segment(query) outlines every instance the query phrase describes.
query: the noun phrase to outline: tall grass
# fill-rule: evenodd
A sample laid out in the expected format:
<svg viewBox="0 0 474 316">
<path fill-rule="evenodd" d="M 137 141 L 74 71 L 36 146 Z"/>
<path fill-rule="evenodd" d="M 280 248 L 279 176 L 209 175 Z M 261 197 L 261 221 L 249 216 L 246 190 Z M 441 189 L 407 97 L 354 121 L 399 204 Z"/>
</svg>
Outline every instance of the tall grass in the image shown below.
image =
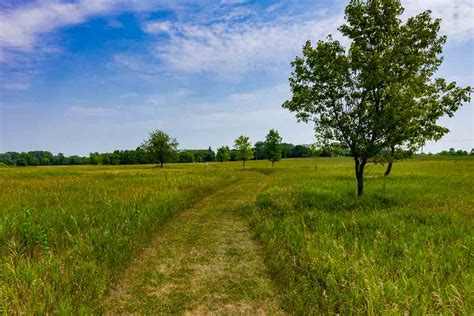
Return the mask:
<svg viewBox="0 0 474 316">
<path fill-rule="evenodd" d="M 285 161 L 279 165 L 277 180 L 257 199 L 257 208 L 251 215 L 253 229 L 266 250 L 270 269 L 283 288 L 286 309 L 297 314 L 339 313 L 344 314 L 402 314 L 408 311 L 413 314 L 470 314 L 474 312 L 474 159 L 407 161 L 395 164 L 390 178 L 383 178 L 383 167 L 372 166 L 367 170 L 366 193 L 360 198 L 356 197 L 352 161 L 344 159 L 316 159 Z"/>
<path fill-rule="evenodd" d="M 257 199 L 256 208 L 250 212 L 251 227 L 266 250 L 268 267 L 282 288 L 285 307 L 294 314 L 400 314 L 408 311 L 413 314 L 470 314 L 474 312 L 474 159 L 468 158 L 425 160 L 409 160 L 395 164 L 391 176 L 383 178 L 383 166 L 370 166 L 367 171 L 364 196 L 357 198 L 352 160 L 331 158 L 284 160 L 271 169 L 269 161 L 248 162 L 248 168 L 239 173 L 240 163 L 210 164 L 207 169 L 202 165 L 182 164 L 161 170 L 150 166 L 6 168 L 0 170 L 0 301 L 4 311 L 24 313 L 101 313 L 100 300 L 119 274 L 169 217 L 220 187 L 231 184 L 247 172 L 261 172 L 271 176 L 271 184 Z"/>
<path fill-rule="evenodd" d="M 100 312 L 100 299 L 131 259 L 159 229 L 160 225 L 168 218 L 218 188 L 237 180 L 238 174 L 226 169 L 210 169 L 182 166 L 177 169 L 159 169 L 148 166 L 110 167 L 85 167 L 8 168 L 0 170 L 0 252 L 0 301 L 4 312 L 30 313 L 63 313 L 68 314 Z"/>
</svg>

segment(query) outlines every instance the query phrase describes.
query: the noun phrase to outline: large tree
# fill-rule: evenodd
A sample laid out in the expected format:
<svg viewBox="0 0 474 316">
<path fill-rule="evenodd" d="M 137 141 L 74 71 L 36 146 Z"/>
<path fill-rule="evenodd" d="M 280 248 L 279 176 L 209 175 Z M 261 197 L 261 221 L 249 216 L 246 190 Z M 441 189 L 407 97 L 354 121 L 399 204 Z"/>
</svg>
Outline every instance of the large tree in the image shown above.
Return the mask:
<svg viewBox="0 0 474 316">
<path fill-rule="evenodd" d="M 169 161 L 173 159 L 176 155 L 178 151 L 178 143 L 176 139 L 169 136 L 166 132 L 159 130 L 155 130 L 149 134 L 149 138 L 142 143 L 141 148 L 151 156 L 153 160 L 159 162 L 161 167 L 163 167 L 164 163 Z"/>
<path fill-rule="evenodd" d="M 431 18 L 431 12 L 427 11 L 410 18 L 405 23 L 400 20 L 403 9 L 399 0 L 351 0 L 344 13 L 346 23 L 338 29 L 348 40 L 348 50 L 330 36 L 324 41 L 319 41 L 314 48 L 309 40 L 303 48 L 303 57 L 298 57 L 292 62 L 293 70 L 289 80 L 293 98 L 282 105 L 294 113 L 299 121 L 314 122 L 317 141 L 325 145 L 341 143 L 349 147 L 354 160 L 358 195 L 362 195 L 364 171 L 366 164 L 383 151 L 398 146 L 417 147 L 429 140 L 437 140 L 449 131 L 436 123 L 444 115 L 452 116 L 462 103 L 470 100 L 471 87 L 461 88 L 455 82 L 447 83 L 445 79 L 433 78 L 443 60 L 441 55 L 446 36 L 438 36 L 441 20 Z"/>
<path fill-rule="evenodd" d="M 249 160 L 253 158 L 253 152 L 251 144 L 249 140 L 249 137 L 242 135 L 241 136 L 234 140 L 234 148 L 236 151 L 237 155 L 237 159 L 243 161 L 243 166 L 245 169 L 245 164 L 247 160 Z"/>
<path fill-rule="evenodd" d="M 271 129 L 267 135 L 264 144 L 264 148 L 267 159 L 271 161 L 272 163 L 272 168 L 274 165 L 274 163 L 281 160 L 282 152 L 282 138 L 276 130 L 272 129 Z"/>
</svg>

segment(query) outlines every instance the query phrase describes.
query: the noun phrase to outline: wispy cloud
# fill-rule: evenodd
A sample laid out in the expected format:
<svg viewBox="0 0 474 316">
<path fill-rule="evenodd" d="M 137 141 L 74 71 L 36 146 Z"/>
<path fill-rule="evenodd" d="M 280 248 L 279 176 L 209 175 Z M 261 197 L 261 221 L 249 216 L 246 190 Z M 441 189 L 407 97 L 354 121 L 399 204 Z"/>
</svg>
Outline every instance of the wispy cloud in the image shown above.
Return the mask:
<svg viewBox="0 0 474 316">
<path fill-rule="evenodd" d="M 167 21 L 154 21 L 152 22 L 148 22 L 144 24 L 143 29 L 145 32 L 154 34 L 163 33 L 169 33 L 171 29 L 171 22 Z"/>
<path fill-rule="evenodd" d="M 23 4 L 6 6 L 0 9 L 0 45 L 2 49 L 0 55 L 0 62 L 7 63 L 14 63 L 25 54 L 29 56 L 42 55 L 61 50 L 50 35 L 59 29 L 87 22 L 90 18 L 98 16 L 114 16 L 121 12 L 129 11 L 134 12 L 140 12 L 152 10 L 162 7 L 173 7 L 172 1 L 155 2 L 147 1 L 121 0 L 112 1 L 106 0 L 81 0 L 71 1 L 49 0 L 39 0 Z M 116 27 L 120 25 L 112 20 L 109 26 Z"/>
<path fill-rule="evenodd" d="M 342 15 L 338 16 L 330 16 L 302 22 L 297 19 L 283 19 L 268 23 L 220 23 L 209 26 L 201 25 L 175 24 L 170 32 L 172 37 L 166 45 L 160 43 L 155 46 L 155 54 L 169 66 L 177 70 L 187 72 L 209 72 L 223 75 L 231 73 L 241 74 L 254 71 L 269 70 L 283 65 L 287 66 L 290 59 L 299 51 L 306 40 L 311 39 L 320 39 L 333 32 L 342 21 Z"/>
<path fill-rule="evenodd" d="M 290 60 L 299 53 L 304 42 L 309 39 L 314 40 L 321 39 L 332 33 L 337 36 L 337 27 L 343 23 L 343 12 L 342 8 L 337 11 L 323 10 L 319 11 L 315 9 L 308 12 L 291 16 L 284 14 L 268 19 L 247 19 L 241 20 L 233 18 L 228 19 L 224 17 L 213 23 L 193 21 L 177 21 L 172 24 L 168 22 L 148 22 L 145 26 L 144 30 L 159 32 L 166 32 L 171 38 L 167 41 L 158 41 L 153 52 L 170 68 L 179 71 L 190 73 L 196 73 L 207 72 L 217 74 L 221 77 L 232 77 L 255 71 L 265 71 L 287 67 Z M 423 1 L 407 0 L 402 2 L 406 7 L 405 16 L 412 16 L 428 9 L 433 10 L 433 16 L 442 18 L 442 32 L 446 33 L 451 40 L 459 42 L 472 40 L 474 35 L 474 2 L 470 0 L 437 0 Z M 282 7 L 282 3 L 276 3 L 267 7 L 264 11 L 269 12 L 276 11 Z"/>
<path fill-rule="evenodd" d="M 107 1 L 82 0 L 76 3 L 69 2 L 47 1 L 37 2 L 18 7 L 0 14 L 0 43 L 5 46 L 23 50 L 29 50 L 34 47 L 41 36 L 50 32 L 60 27 L 81 23 L 93 15 L 102 14 L 113 9 L 113 2 Z"/>
<path fill-rule="evenodd" d="M 448 35 L 448 39 L 457 42 L 465 42 L 474 39 L 474 1 L 470 0 L 426 0 L 422 1 L 416 0 L 406 0 L 401 2 L 405 8 L 405 16 L 412 16 L 426 10 L 431 10 L 434 17 L 442 18 L 441 31 Z"/>
<path fill-rule="evenodd" d="M 335 32 L 343 17 L 342 6 L 336 10 L 319 10 L 306 2 L 307 11 L 296 14 L 285 11 L 285 2 L 277 2 L 259 9 L 254 4 L 241 0 L 182 2 L 168 0 L 159 2 L 124 0 L 111 1 L 107 0 L 84 0 L 70 1 L 46 0 L 33 2 L 17 6 L 5 6 L 0 13 L 0 62 L 7 62 L 20 58 L 17 52 L 25 52 L 29 54 L 46 54 L 62 50 L 50 38 L 50 34 L 61 28 L 83 23 L 96 16 L 116 16 L 119 12 L 129 11 L 136 12 L 151 11 L 163 8 L 173 10 L 176 20 L 156 20 L 144 21 L 142 26 L 144 33 L 160 35 L 167 34 L 171 38 L 158 41 L 154 48 L 154 54 L 164 62 L 169 69 L 190 73 L 209 72 L 223 75 L 247 73 L 256 70 L 267 70 L 284 65 L 298 52 L 306 39 L 318 39 Z M 455 43 L 474 39 L 474 2 L 470 0 L 403 0 L 403 4 L 406 8 L 406 16 L 413 15 L 430 8 L 434 16 L 443 18 L 442 29 Z M 135 61 L 116 58 L 117 63 L 121 63 L 131 69 L 140 70 Z M 336 1 L 339 5 L 344 1 Z"/>
</svg>

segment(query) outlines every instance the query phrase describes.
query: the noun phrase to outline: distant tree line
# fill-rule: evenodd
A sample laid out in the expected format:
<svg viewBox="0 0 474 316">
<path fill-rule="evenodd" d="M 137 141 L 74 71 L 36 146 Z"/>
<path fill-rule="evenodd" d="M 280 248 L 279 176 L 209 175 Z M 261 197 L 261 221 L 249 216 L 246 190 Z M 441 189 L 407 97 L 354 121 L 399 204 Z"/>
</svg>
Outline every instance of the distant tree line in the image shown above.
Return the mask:
<svg viewBox="0 0 474 316">
<path fill-rule="evenodd" d="M 450 150 L 445 150 L 440 152 L 436 154 L 431 153 L 425 154 L 418 154 L 421 155 L 425 155 L 432 156 L 430 155 L 443 156 L 463 156 L 474 155 L 474 148 L 469 152 L 465 150 L 457 150 L 453 148 L 448 149 Z"/>
<path fill-rule="evenodd" d="M 28 166 L 51 165 L 73 165 L 88 164 L 90 163 L 90 159 L 86 157 L 82 157 L 75 155 L 68 157 L 61 153 L 54 155 L 48 151 L 30 151 L 28 152 L 6 152 L 0 154 L 0 162 L 1 162 L 9 166 Z"/>
<path fill-rule="evenodd" d="M 160 163 L 155 159 L 149 157 L 143 149 L 138 148 L 134 150 L 118 150 L 108 153 L 90 153 L 88 157 L 75 155 L 67 156 L 61 153 L 54 155 L 48 151 L 10 152 L 0 153 L 0 162 L 10 166 L 33 166 L 56 165 L 117 165 L 140 164 L 149 164 Z M 222 161 L 238 161 L 237 149 L 231 149 L 227 146 L 223 146 L 215 152 L 210 146 L 208 149 L 189 149 L 179 150 L 175 158 L 169 161 L 175 163 L 192 163 Z M 351 155 L 348 149 L 335 147 L 330 149 L 318 149 L 310 145 L 296 145 L 289 143 L 282 143 L 282 158 L 330 157 L 346 157 Z M 461 156 L 474 155 L 474 149 L 470 152 L 463 150 L 458 150 L 451 148 L 435 154 L 430 153 L 424 155 L 447 156 Z M 264 149 L 264 141 L 257 141 L 253 148 L 254 155 L 253 160 L 267 160 L 269 158 Z M 410 153 L 406 152 L 404 158 L 411 157 Z"/>
<path fill-rule="evenodd" d="M 0 162 L 10 166 L 34 166 L 57 165 L 117 165 L 140 164 L 152 164 L 159 163 L 159 159 L 149 156 L 146 151 L 139 147 L 134 150 L 117 150 L 107 153 L 90 153 L 88 157 L 75 155 L 71 156 L 66 156 L 61 153 L 54 155 L 48 151 L 10 152 L 0 153 Z M 175 163 L 193 163 L 221 161 L 235 161 L 239 160 L 237 150 L 224 146 L 217 153 L 210 147 L 207 149 L 189 149 L 179 150 L 175 156 L 171 158 L 168 162 Z M 319 156 L 320 151 L 311 149 L 311 146 L 305 145 L 281 144 L 284 148 L 282 153 L 283 158 L 295 158 Z M 260 145 L 257 144 L 253 149 L 256 154 L 253 159 L 263 160 L 268 158 Z M 324 151 L 324 156 L 328 153 Z M 332 154 L 337 156 L 337 153 Z"/>
</svg>

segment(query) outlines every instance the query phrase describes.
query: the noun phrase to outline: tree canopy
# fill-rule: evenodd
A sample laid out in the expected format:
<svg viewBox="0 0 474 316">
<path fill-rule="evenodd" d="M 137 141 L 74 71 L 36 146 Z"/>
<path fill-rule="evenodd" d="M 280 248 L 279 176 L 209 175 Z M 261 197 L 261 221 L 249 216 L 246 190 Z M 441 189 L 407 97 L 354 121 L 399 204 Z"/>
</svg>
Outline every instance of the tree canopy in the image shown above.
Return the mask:
<svg viewBox="0 0 474 316">
<path fill-rule="evenodd" d="M 303 47 L 303 57 L 297 57 L 292 63 L 293 70 L 289 80 L 293 98 L 284 103 L 283 107 L 296 113 L 297 120 L 305 122 L 314 122 L 317 142 L 321 145 L 342 144 L 348 147 L 354 159 L 359 196 L 363 194 L 363 178 L 365 165 L 383 151 L 396 146 L 415 147 L 422 145 L 428 140 L 437 140 L 449 131 L 436 123 L 444 115 L 452 116 L 462 103 L 470 100 L 471 87 L 458 87 L 455 82 L 448 83 L 444 78 L 433 78 L 443 59 L 441 55 L 446 36 L 438 36 L 441 19 L 432 19 L 430 10 L 409 18 L 404 24 L 400 18 L 403 8 L 398 0 L 351 0 L 344 13 L 346 23 L 338 29 L 350 42 L 348 49 L 330 36 L 324 41 L 319 41 L 314 48 L 309 40 Z"/>
<path fill-rule="evenodd" d="M 234 148 L 236 149 L 237 153 L 237 159 L 243 161 L 243 167 L 245 167 L 245 165 L 246 161 L 253 158 L 253 151 L 252 146 L 249 140 L 249 137 L 242 135 L 241 136 L 234 140 Z"/>
<path fill-rule="evenodd" d="M 268 158 L 272 163 L 272 167 L 273 167 L 275 162 L 280 161 L 282 156 L 282 138 L 276 130 L 272 129 L 271 129 L 267 135 L 265 140 L 264 145 L 265 152 Z"/>
<path fill-rule="evenodd" d="M 227 146 L 223 146 L 217 149 L 216 160 L 222 162 L 230 160 L 230 151 L 228 147 Z"/>
</svg>

